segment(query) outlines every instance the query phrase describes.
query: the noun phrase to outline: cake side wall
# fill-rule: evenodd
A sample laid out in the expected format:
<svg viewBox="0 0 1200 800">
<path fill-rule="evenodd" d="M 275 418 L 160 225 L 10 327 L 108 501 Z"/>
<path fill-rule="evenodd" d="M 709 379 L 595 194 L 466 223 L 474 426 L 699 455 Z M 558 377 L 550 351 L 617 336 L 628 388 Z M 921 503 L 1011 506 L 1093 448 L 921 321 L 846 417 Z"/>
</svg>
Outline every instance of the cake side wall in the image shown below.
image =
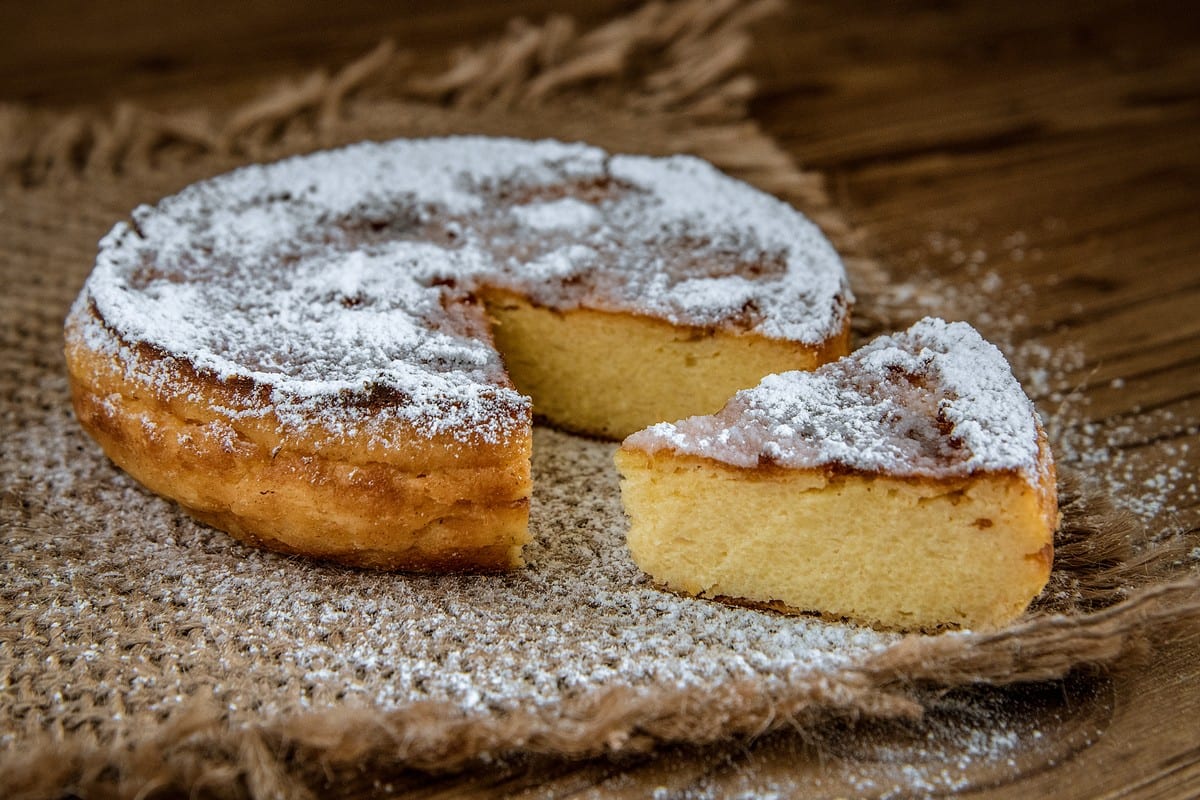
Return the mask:
<svg viewBox="0 0 1200 800">
<path fill-rule="evenodd" d="M 1019 475 L 1000 474 L 953 481 L 914 481 L 859 475 L 828 477 L 817 471 L 735 469 L 699 459 L 622 450 L 615 457 L 622 476 L 622 497 L 631 520 L 627 541 L 634 561 L 658 583 L 693 595 L 741 599 L 904 630 L 946 627 L 986 628 L 1000 625 L 1020 615 L 1049 579 L 1051 530 L 1045 525 L 1041 494 Z"/>
<path fill-rule="evenodd" d="M 374 568 L 422 570 L 513 568 L 520 565 L 520 548 L 528 539 L 531 435 L 453 458 L 442 443 L 411 435 L 403 447 L 392 448 L 393 461 L 380 460 L 379 448 L 331 448 L 329 453 L 294 447 L 285 437 L 266 438 L 267 428 L 258 421 L 247 436 L 230 421 L 192 417 L 178 412 L 187 399 L 157 397 L 152 389 L 128 378 L 104 356 L 68 344 L 68 366 L 74 406 L 79 422 L 116 464 L 153 491 L 178 503 L 194 516 L 251 544 Z M 422 451 L 435 450 L 420 468 Z"/>
</svg>

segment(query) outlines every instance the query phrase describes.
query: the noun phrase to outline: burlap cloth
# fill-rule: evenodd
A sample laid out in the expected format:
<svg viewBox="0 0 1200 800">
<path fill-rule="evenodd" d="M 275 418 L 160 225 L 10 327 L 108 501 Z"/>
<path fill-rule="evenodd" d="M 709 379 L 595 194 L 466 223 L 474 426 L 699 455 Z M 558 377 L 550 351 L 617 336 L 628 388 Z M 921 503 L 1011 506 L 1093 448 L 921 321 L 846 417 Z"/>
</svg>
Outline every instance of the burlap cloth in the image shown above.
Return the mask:
<svg viewBox="0 0 1200 800">
<path fill-rule="evenodd" d="M 0 583 L 0 786 L 8 797 L 137 796 L 178 793 L 223 796 L 309 796 L 311 785 L 362 768 L 453 770 L 486 759 L 532 755 L 578 758 L 674 743 L 703 744 L 846 715 L 890 717 L 919 715 L 936 688 L 1042 680 L 1120 658 L 1160 623 L 1200 618 L 1198 580 L 1184 571 L 1180 541 L 1152 536 L 1066 481 L 1052 584 L 1025 617 L 1003 631 L 898 638 L 664 596 L 658 601 L 622 552 L 622 519 L 608 445 L 541 430 L 535 442 L 534 544 L 526 574 L 504 578 L 382 576 L 292 560 L 244 548 L 146 492 L 108 463 L 71 417 L 61 354 L 62 318 L 92 265 L 97 239 L 134 206 L 236 165 L 363 139 L 469 132 L 588 141 L 611 150 L 655 154 L 690 152 L 799 206 L 822 226 L 845 254 L 859 297 L 857 335 L 898 328 L 931 309 L 959 319 L 951 299 L 888 275 L 826 196 L 820 176 L 801 171 L 746 115 L 754 83 L 737 68 L 751 41 L 748 26 L 774 9 L 773 3 L 656 3 L 587 32 L 557 16 L 538 26 L 517 21 L 497 40 L 458 52 L 441 74 L 413 77 L 388 43 L 337 71 L 315 73 L 236 108 L 156 112 L 126 104 L 105 113 L 0 109 L 1 441 L 3 552 Z"/>
</svg>

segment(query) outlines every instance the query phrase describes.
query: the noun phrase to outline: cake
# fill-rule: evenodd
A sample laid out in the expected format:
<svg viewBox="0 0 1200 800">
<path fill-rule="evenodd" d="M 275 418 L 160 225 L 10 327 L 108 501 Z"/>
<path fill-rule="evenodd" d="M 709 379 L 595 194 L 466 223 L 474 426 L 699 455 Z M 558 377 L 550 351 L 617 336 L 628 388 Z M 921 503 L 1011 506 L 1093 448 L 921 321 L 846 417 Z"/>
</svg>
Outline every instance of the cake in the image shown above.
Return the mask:
<svg viewBox="0 0 1200 800">
<path fill-rule="evenodd" d="M 846 352 L 851 297 L 839 258 L 817 229 L 792 208 L 690 157 L 656 158 L 615 155 L 581 144 L 460 137 L 369 143 L 242 169 L 191 186 L 153 206 L 141 206 L 102 239 L 96 264 L 66 322 L 66 358 L 76 415 L 113 461 L 150 489 L 177 502 L 193 516 L 254 545 L 369 567 L 434 571 L 507 569 L 519 565 L 527 533 L 532 415 L 583 434 L 620 438 L 657 421 L 716 411 L 732 393 L 775 371 L 813 368 Z"/>
<path fill-rule="evenodd" d="M 1039 419 L 1001 353 L 968 325 L 926 318 L 902 333 L 880 338 L 851 355 L 810 372 L 794 371 L 767 377 L 754 388 L 738 392 L 719 413 L 654 425 L 627 438 L 616 455 L 623 502 L 630 518 L 628 546 L 636 563 L 657 583 L 676 592 L 821 615 L 901 630 L 997 627 L 1019 616 L 1047 582 L 1053 556 L 1052 537 L 1058 521 L 1054 464 Z"/>
</svg>

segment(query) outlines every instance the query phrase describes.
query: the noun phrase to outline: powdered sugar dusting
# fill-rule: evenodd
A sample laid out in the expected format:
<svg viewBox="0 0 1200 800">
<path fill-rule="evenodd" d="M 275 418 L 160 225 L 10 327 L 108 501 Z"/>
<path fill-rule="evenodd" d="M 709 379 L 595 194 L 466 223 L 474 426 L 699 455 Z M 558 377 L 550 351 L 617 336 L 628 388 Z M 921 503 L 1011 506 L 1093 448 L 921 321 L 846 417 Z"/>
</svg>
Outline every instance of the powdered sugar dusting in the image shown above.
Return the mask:
<svg viewBox="0 0 1200 800">
<path fill-rule="evenodd" d="M 516 207 L 513 212 L 522 225 L 533 230 L 572 230 L 578 232 L 585 232 L 601 223 L 603 218 L 600 212 L 595 206 L 571 197 L 567 197 L 553 202 L 530 204 Z"/>
<path fill-rule="evenodd" d="M 793 372 L 768 376 L 755 388 L 739 392 L 720 414 L 658 425 L 627 438 L 627 446 L 653 452 L 662 449 L 715 459 L 735 466 L 751 468 L 770 463 L 792 468 L 842 467 L 860 471 L 924 477 L 965 476 L 980 471 L 1023 471 L 1033 478 L 1038 462 L 1038 421 L 1032 405 L 1019 386 L 1002 354 L 968 325 L 927 317 L 903 333 L 879 338 L 849 356 L 812 372 Z"/>
<path fill-rule="evenodd" d="M 529 417 L 528 400 L 511 389 L 471 294 L 481 283 L 515 289 L 552 308 L 592 307 L 656 315 L 679 324 L 723 326 L 816 344 L 842 328 L 850 298 L 839 258 L 816 229 L 789 207 L 695 159 L 613 156 L 581 144 L 462 137 L 371 143 L 245 168 L 190 187 L 152 207 L 141 206 L 102 241 L 96 267 L 74 309 L 72 330 L 93 350 L 113 353 L 166 393 L 171 391 L 172 370 L 139 355 L 137 345 L 149 345 L 225 382 L 246 378 L 269 391 L 269 405 L 286 425 L 301 427 L 315 420 L 337 434 L 357 432 L 365 422 L 339 399 L 388 392 L 401 399 L 380 412 L 428 430 L 467 427 L 491 440 L 504 437 Z M 263 405 L 250 401 L 229 414 L 261 414 Z"/>
<path fill-rule="evenodd" d="M 1071 470 L 1090 490 L 1107 497 L 1149 527 L 1157 541 L 1196 531 L 1200 522 L 1200 474 L 1195 457 L 1200 424 L 1194 403 L 1183 398 L 1164 408 L 1144 409 L 1121 399 L 1124 394 L 1142 392 L 1162 380 L 1158 373 L 1105 379 L 1110 366 L 1096 353 L 1087 353 L 1081 343 L 1090 334 L 1059 326 L 1052 330 L 1042 327 L 1045 299 L 1076 265 L 1060 263 L 1048 248 L 1068 227 L 1063 219 L 1051 217 L 1002 235 L 983 236 L 974 222 L 927 233 L 923 246 L 906 253 L 906 273 L 879 284 L 862 305 L 891 320 L 911 320 L 926 314 L 943 314 L 969 320 L 1004 351 L 1018 378 L 1041 410 L 1057 466 Z M 1029 263 L 1037 264 L 1037 279 L 1014 277 Z"/>
<path fill-rule="evenodd" d="M 785 264 L 782 273 L 773 280 L 749 279 L 745 273 L 688 275 L 664 299 L 683 322 L 694 313 L 716 319 L 725 308 L 753 308 L 760 319 L 754 330 L 768 336 L 814 343 L 824 339 L 837 328 L 829 326 L 831 317 L 840 322 L 840 309 L 853 298 L 831 265 L 840 263 L 836 253 L 817 227 L 782 202 L 741 182 L 733 182 L 705 161 L 683 155 L 661 160 L 618 155 L 611 160 L 611 175 L 648 190 L 660 200 L 653 223 L 685 237 L 705 231 L 718 246 L 747 262 L 775 256 Z"/>
</svg>

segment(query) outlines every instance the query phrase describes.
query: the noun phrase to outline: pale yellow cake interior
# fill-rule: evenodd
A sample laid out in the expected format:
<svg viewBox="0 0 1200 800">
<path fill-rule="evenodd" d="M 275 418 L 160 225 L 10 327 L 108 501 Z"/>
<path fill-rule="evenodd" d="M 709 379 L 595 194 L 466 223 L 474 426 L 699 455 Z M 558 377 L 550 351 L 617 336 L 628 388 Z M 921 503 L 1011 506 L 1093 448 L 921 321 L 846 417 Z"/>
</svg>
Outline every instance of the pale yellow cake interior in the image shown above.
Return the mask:
<svg viewBox="0 0 1200 800">
<path fill-rule="evenodd" d="M 489 290 L 484 296 L 496 344 L 515 387 L 533 398 L 534 413 L 558 427 L 599 437 L 619 439 L 655 423 L 717 412 L 737 390 L 755 386 L 767 374 L 799 369 L 810 370 L 847 352 L 847 331 L 817 347 L 752 335 L 674 325 L 650 317 L 580 308 L 560 311 L 538 306 L 513 293 Z"/>
<path fill-rule="evenodd" d="M 740 469 L 699 458 L 621 449 L 615 458 L 622 475 L 622 498 L 631 521 L 627 542 L 635 562 L 661 585 L 691 595 L 742 599 L 897 629 L 929 629 L 947 626 L 982 628 L 998 626 L 1018 616 L 1047 582 L 1052 554 L 1050 537 L 1056 513 L 1052 487 L 1037 489 L 1015 474 L 997 474 L 956 481 L 922 481 L 852 475 L 827 478 L 818 470 Z"/>
</svg>

